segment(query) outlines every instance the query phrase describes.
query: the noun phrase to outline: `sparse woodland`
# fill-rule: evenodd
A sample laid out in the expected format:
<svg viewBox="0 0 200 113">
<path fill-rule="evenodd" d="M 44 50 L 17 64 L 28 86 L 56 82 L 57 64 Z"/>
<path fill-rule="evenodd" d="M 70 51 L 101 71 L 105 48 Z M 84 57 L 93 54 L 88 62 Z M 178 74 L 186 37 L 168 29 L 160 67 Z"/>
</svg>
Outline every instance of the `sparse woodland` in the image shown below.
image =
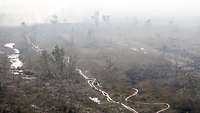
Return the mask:
<svg viewBox="0 0 200 113">
<path fill-rule="evenodd" d="M 25 25 L 14 27 L 0 27 L 0 86 L 0 113 L 132 113 L 118 104 L 109 103 L 103 95 L 89 86 L 87 82 L 76 69 L 78 68 L 82 69 L 84 74 L 97 79 L 94 85 L 101 84 L 101 89 L 109 93 L 113 100 L 123 102 L 134 108 L 140 113 L 154 113 L 166 107 L 165 105 L 145 104 L 143 103 L 152 103 L 161 102 L 170 104 L 170 108 L 162 113 L 200 113 L 200 92 L 199 53 L 199 48 L 191 46 L 192 41 L 187 38 L 194 31 L 179 30 L 177 33 L 179 37 L 175 40 L 165 36 L 175 37 L 172 25 L 167 29 L 157 28 L 161 26 L 148 25 L 152 21 L 149 21 L 144 25 L 138 25 L 132 26 L 128 23 L 120 26 L 118 23 L 107 24 L 99 22 L 94 18 L 95 24 L 80 24 L 60 23 L 56 21 L 56 17 L 54 17 L 51 24 Z M 21 68 L 24 72 L 15 76 L 10 68 L 11 63 L 7 57 L 12 51 L 4 47 L 4 43 L 14 42 L 20 51 L 20 60 L 25 64 Z M 129 99 L 129 102 L 124 99 L 135 91 L 131 89 L 136 87 L 139 91 L 137 95 Z M 98 97 L 102 104 L 98 104 L 90 100 L 89 97 Z M 37 78 L 32 80 L 22 79 L 25 74 Z M 43 50 L 39 52 L 35 51 L 31 42 Z M 179 43 L 178 39 L 185 40 L 184 44 Z M 198 42 L 198 39 L 194 39 L 194 42 Z M 196 36 L 198 38 L 199 32 Z"/>
</svg>

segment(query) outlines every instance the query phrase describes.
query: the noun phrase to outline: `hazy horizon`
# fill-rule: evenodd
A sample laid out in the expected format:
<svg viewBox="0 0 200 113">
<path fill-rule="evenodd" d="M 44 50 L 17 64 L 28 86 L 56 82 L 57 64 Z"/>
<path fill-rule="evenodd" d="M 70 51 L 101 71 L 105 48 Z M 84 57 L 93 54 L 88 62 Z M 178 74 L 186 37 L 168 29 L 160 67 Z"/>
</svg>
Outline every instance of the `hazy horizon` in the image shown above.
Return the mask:
<svg viewBox="0 0 200 113">
<path fill-rule="evenodd" d="M 58 0 L 60 1 L 52 0 L 0 0 L 0 10 L 1 24 L 11 25 L 18 24 L 22 21 L 26 21 L 29 23 L 42 23 L 52 15 L 56 15 L 64 19 L 68 22 L 77 22 L 82 21 L 89 16 L 91 16 L 95 11 L 99 11 L 102 15 L 121 16 L 158 16 L 163 16 L 171 18 L 175 18 L 179 17 L 182 18 L 184 17 L 199 16 L 200 7 L 198 7 L 199 1 L 195 0 L 169 0 L 165 1 L 161 0 L 153 0 L 149 1 L 145 0 L 117 0 L 119 1 L 111 0 L 86 0 L 82 1 L 78 0 Z"/>
</svg>

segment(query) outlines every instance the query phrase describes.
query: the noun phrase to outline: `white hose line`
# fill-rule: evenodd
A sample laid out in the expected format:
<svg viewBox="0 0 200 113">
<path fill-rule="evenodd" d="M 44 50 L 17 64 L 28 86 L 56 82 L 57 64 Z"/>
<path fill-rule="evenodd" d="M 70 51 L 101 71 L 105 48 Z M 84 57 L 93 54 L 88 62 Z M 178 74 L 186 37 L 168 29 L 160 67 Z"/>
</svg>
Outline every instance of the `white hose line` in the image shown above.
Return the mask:
<svg viewBox="0 0 200 113">
<path fill-rule="evenodd" d="M 139 91 L 137 91 L 139 90 L 135 88 L 131 88 L 135 90 L 135 92 L 131 95 L 125 98 L 125 101 L 129 101 L 127 100 L 132 97 L 137 95 Z"/>
<path fill-rule="evenodd" d="M 122 103 L 121 104 L 121 105 L 130 111 L 135 112 L 133 113 L 138 113 L 136 110 Z"/>
<path fill-rule="evenodd" d="M 167 103 L 147 103 L 137 102 L 135 103 L 140 104 L 153 105 L 151 104 L 158 105 L 164 105 L 168 106 L 164 108 L 156 112 L 156 113 L 160 113 L 169 109 L 170 107 L 171 106 Z M 131 88 L 135 90 L 135 92 L 129 96 L 125 98 L 125 101 L 129 101 L 127 100 L 132 97 L 137 95 L 138 93 L 138 89 L 134 88 Z"/>
<path fill-rule="evenodd" d="M 105 96 L 107 101 L 111 103 L 120 104 L 121 105 L 128 110 L 134 113 L 138 113 L 135 109 L 131 108 L 131 107 L 119 102 L 113 100 L 109 95 L 109 94 L 102 90 L 97 88 L 94 84 L 96 82 L 96 78 L 90 78 L 88 77 L 84 74 L 83 74 L 82 70 L 81 70 L 77 68 L 76 70 L 78 71 L 80 75 L 84 77 L 88 82 L 88 83 L 90 86 L 91 87 L 98 91 L 102 93 L 103 96 Z M 97 87 L 99 83 L 97 81 Z"/>
<path fill-rule="evenodd" d="M 156 113 L 160 113 L 169 109 L 170 107 L 171 106 L 167 103 L 147 103 L 137 102 L 135 103 L 140 104 L 153 105 L 151 104 L 156 105 L 166 105 L 166 107 L 156 112 Z"/>
</svg>

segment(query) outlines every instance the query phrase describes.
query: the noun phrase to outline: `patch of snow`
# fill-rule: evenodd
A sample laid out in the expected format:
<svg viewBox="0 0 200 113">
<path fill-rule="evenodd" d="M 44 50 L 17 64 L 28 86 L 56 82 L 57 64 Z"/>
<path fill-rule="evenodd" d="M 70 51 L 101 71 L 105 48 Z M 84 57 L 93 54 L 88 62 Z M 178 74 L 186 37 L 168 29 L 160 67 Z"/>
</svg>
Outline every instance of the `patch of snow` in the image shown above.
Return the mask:
<svg viewBox="0 0 200 113">
<path fill-rule="evenodd" d="M 67 60 L 67 62 L 70 63 L 70 57 L 68 55 Z"/>
<path fill-rule="evenodd" d="M 11 64 L 12 62 L 11 67 L 13 69 L 21 68 L 23 65 L 23 64 L 18 58 L 16 59 L 11 59 Z"/>
<path fill-rule="evenodd" d="M 14 69 L 10 71 L 15 75 L 18 75 L 23 74 L 23 70 Z"/>
<path fill-rule="evenodd" d="M 136 48 L 131 48 L 131 50 L 138 52 L 138 49 Z"/>
<path fill-rule="evenodd" d="M 23 77 L 22 78 L 22 79 L 29 80 L 37 79 L 35 78 L 37 77 L 25 76 Z"/>
<path fill-rule="evenodd" d="M 20 70 L 17 72 L 22 73 L 23 73 L 23 70 Z"/>
<path fill-rule="evenodd" d="M 12 69 L 16 69 L 22 67 L 23 65 L 23 64 L 19 59 L 19 55 L 20 51 L 18 49 L 14 48 L 15 44 L 16 43 L 8 43 L 3 46 L 9 48 L 10 48 L 14 50 L 15 54 L 8 55 L 8 59 L 9 57 L 11 64 L 12 62 L 11 67 Z"/>
<path fill-rule="evenodd" d="M 19 54 L 12 54 L 7 56 L 9 57 L 7 58 L 11 59 L 15 59 L 19 58 Z"/>
<path fill-rule="evenodd" d="M 146 49 L 142 48 L 140 48 L 141 51 L 142 49 L 142 51 Z"/>
<path fill-rule="evenodd" d="M 13 72 L 14 75 L 19 75 L 21 73 L 17 72 Z"/>
<path fill-rule="evenodd" d="M 15 45 L 15 43 L 8 43 L 3 46 L 9 48 L 13 49 Z"/>
<path fill-rule="evenodd" d="M 89 97 L 89 99 L 98 104 L 100 104 L 100 100 L 96 97 L 91 98 L 93 97 Z"/>
<path fill-rule="evenodd" d="M 17 49 L 13 49 L 15 53 L 15 54 L 19 54 L 21 52 Z"/>
<path fill-rule="evenodd" d="M 39 109 L 39 107 L 33 104 L 30 106 L 35 109 Z"/>
<path fill-rule="evenodd" d="M 8 55 L 8 59 L 10 60 L 11 64 L 10 68 L 14 71 L 11 72 L 15 75 L 18 75 L 24 71 L 19 69 L 20 68 L 23 66 L 23 63 L 20 61 L 19 56 L 20 51 L 14 47 L 15 45 L 15 43 L 8 43 L 4 45 L 4 47 L 11 48 L 14 52 L 14 54 Z"/>
</svg>

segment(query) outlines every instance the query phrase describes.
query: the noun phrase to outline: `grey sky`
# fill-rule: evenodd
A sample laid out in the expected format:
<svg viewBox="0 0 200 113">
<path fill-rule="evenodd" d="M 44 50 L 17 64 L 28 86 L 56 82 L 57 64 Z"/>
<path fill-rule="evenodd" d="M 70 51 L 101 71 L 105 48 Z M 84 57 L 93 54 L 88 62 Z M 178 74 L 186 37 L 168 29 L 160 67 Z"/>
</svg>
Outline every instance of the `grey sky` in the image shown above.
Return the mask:
<svg viewBox="0 0 200 113">
<path fill-rule="evenodd" d="M 122 13 L 136 15 L 162 15 L 177 16 L 181 15 L 196 16 L 200 16 L 200 1 L 198 0 L 0 0 L 0 14 L 4 13 L 12 16 L 12 20 L 20 20 L 22 19 L 30 21 L 40 22 L 45 20 L 49 15 L 56 14 L 63 16 L 62 15 L 67 17 L 69 21 L 73 21 L 79 20 L 82 16 L 93 13 L 93 12 L 98 10 L 103 13 L 111 15 L 113 14 Z"/>
</svg>

